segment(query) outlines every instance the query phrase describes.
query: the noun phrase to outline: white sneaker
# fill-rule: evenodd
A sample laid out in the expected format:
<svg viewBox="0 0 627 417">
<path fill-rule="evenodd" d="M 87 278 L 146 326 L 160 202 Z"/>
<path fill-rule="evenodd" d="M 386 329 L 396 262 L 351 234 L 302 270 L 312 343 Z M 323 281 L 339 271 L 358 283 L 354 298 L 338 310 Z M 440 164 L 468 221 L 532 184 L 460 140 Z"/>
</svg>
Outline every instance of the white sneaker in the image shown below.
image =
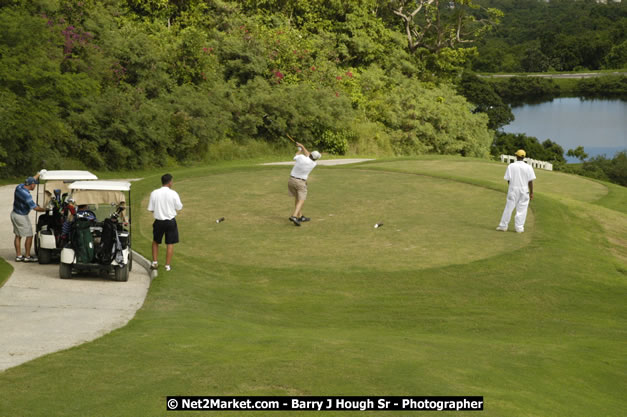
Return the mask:
<svg viewBox="0 0 627 417">
<path fill-rule="evenodd" d="M 524 229 L 516 229 L 516 233 L 523 233 L 524 231 Z"/>
<path fill-rule="evenodd" d="M 171 266 L 169 265 L 165 265 L 165 271 L 171 271 Z"/>
<path fill-rule="evenodd" d="M 158 262 L 155 262 L 153 261 L 150 267 L 151 270 L 157 270 L 158 268 Z"/>
<path fill-rule="evenodd" d="M 506 232 L 507 230 L 506 226 L 505 228 L 499 226 L 499 227 L 496 228 L 497 232 L 498 231 Z"/>
</svg>

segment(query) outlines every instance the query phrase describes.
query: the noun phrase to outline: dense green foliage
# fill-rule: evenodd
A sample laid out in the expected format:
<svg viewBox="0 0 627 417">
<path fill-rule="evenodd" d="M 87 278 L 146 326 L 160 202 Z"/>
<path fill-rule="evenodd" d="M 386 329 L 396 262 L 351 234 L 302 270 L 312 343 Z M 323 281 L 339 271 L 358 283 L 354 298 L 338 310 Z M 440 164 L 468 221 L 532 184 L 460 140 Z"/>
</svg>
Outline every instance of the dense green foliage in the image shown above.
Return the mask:
<svg viewBox="0 0 627 417">
<path fill-rule="evenodd" d="M 585 161 L 580 166 L 572 167 L 566 166 L 565 171 L 593 178 L 611 182 L 621 185 L 627 186 L 627 151 L 622 151 L 615 154 L 613 158 L 609 158 L 603 155 L 593 157 Z M 588 157 L 580 146 L 582 153 L 578 157 L 583 160 Z"/>
<path fill-rule="evenodd" d="M 488 85 L 484 87 L 487 91 L 491 89 L 506 103 L 511 104 L 528 103 L 545 101 L 561 96 L 573 96 L 595 98 L 597 97 L 627 99 L 627 76 L 603 75 L 597 77 L 574 79 L 556 79 L 533 76 L 519 76 L 503 78 L 482 78 Z M 471 101 L 471 96 L 466 96 Z M 460 93 L 465 94 L 462 89 Z"/>
<path fill-rule="evenodd" d="M 579 146 L 574 149 L 569 149 L 567 152 L 567 156 L 580 159 L 582 161 L 588 158 L 588 154 L 585 151 L 583 146 Z"/>
<path fill-rule="evenodd" d="M 505 125 L 514 120 L 514 116 L 509 105 L 505 103 L 497 91 L 496 87 L 488 81 L 477 76 L 469 72 L 465 72 L 462 77 L 459 86 L 459 91 L 468 101 L 477 106 L 474 111 L 486 113 L 489 118 L 489 122 L 488 126 L 492 129 L 496 129 Z M 505 91 L 500 91 L 501 95 Z"/>
<path fill-rule="evenodd" d="M 627 68 L 627 2 L 616 3 L 609 1 L 605 5 L 592 0 L 552 0 L 548 2 L 536 0 L 480 0 L 479 3 L 488 7 L 495 7 L 503 11 L 504 15 L 501 25 L 487 35 L 478 45 L 479 54 L 474 58 L 472 65 L 474 70 L 486 72 L 532 72 L 613 69 Z"/>
<path fill-rule="evenodd" d="M 627 76 L 602 76 L 604 77 L 591 78 L 580 80 L 576 87 L 576 93 L 581 96 L 586 97 L 618 97 L 627 100 Z"/>
<path fill-rule="evenodd" d="M 560 94 L 560 89 L 553 79 L 534 77 L 529 76 L 527 77 L 512 77 L 504 79 L 488 79 L 497 94 L 507 103 L 514 104 L 522 102 L 541 101 L 552 99 Z"/>
<path fill-rule="evenodd" d="M 551 162 L 558 171 L 566 162 L 563 148 L 558 144 L 548 139 L 540 143 L 537 138 L 521 134 L 503 133 L 505 132 L 497 132 L 491 148 L 491 154 L 495 157 L 502 155 L 513 155 L 519 149 L 524 149 L 529 158 Z"/>
<path fill-rule="evenodd" d="M 471 113 L 474 107 L 457 94 L 451 83 L 471 52 L 446 46 L 434 52 L 427 49 L 409 50 L 399 19 L 385 1 L 365 0 L 350 2 L 305 1 L 137 0 L 0 0 L 0 126 L 0 175 L 19 175 L 36 169 L 85 166 L 96 169 L 129 169 L 219 158 L 223 155 L 241 155 L 253 150 L 266 152 L 288 146 L 286 133 L 324 151 L 341 154 L 349 151 L 371 154 L 394 154 L 451 153 L 474 156 L 487 156 L 491 139 L 485 115 Z M 459 1 L 460 10 L 473 2 Z"/>
</svg>

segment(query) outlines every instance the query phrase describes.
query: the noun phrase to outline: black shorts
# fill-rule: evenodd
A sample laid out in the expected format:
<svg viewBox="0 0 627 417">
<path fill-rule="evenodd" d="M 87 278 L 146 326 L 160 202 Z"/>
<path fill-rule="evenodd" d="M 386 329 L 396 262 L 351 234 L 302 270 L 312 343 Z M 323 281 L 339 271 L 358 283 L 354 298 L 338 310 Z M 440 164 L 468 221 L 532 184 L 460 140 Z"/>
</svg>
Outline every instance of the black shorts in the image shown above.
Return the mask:
<svg viewBox="0 0 627 417">
<path fill-rule="evenodd" d="M 169 220 L 155 220 L 153 224 L 153 240 L 159 244 L 161 244 L 164 235 L 165 233 L 165 244 L 174 244 L 179 242 L 179 238 L 177 224 L 175 219 L 171 219 Z"/>
</svg>

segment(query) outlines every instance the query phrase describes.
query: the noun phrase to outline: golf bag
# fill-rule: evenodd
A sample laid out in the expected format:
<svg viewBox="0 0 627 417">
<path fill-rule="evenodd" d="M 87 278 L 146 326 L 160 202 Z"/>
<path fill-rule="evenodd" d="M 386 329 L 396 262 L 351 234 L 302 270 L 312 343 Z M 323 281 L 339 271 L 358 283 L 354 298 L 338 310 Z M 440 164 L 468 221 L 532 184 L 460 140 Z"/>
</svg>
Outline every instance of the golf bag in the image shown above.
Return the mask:
<svg viewBox="0 0 627 417">
<path fill-rule="evenodd" d="M 36 227 L 36 232 L 43 231 L 47 234 L 51 234 L 54 235 L 57 242 L 57 247 L 59 247 L 58 243 L 58 238 L 62 233 L 63 221 L 63 217 L 59 210 L 55 207 L 50 213 L 46 213 L 39 216 Z"/>
<path fill-rule="evenodd" d="M 106 265 L 110 264 L 115 259 L 119 265 L 123 264 L 122 246 L 119 237 L 117 229 L 117 222 L 107 217 L 103 223 L 103 227 L 101 239 L 101 245 L 98 252 L 98 259 L 99 263 Z"/>
<path fill-rule="evenodd" d="M 93 224 L 93 221 L 83 218 L 77 218 L 72 226 L 71 237 L 71 247 L 75 250 L 76 261 L 79 263 L 91 263 L 94 258 L 94 243 L 92 233 L 90 228 Z"/>
</svg>

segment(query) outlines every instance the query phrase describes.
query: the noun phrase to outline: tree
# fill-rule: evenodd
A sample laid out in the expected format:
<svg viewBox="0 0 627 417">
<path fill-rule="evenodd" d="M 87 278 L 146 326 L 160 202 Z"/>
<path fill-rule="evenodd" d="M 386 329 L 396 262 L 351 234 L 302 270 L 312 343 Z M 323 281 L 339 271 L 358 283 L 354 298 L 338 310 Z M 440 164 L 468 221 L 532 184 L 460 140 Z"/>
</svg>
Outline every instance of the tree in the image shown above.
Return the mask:
<svg viewBox="0 0 627 417">
<path fill-rule="evenodd" d="M 503 15 L 500 10 L 492 8 L 483 8 L 471 0 L 442 1 L 438 0 L 393 0 L 391 4 L 392 11 L 403 20 L 409 50 L 413 52 L 419 49 L 426 49 L 433 53 L 437 53 L 446 48 L 454 48 L 472 43 L 498 23 Z"/>
<path fill-rule="evenodd" d="M 543 53 L 538 45 L 534 45 L 525 50 L 525 54 L 521 61 L 521 65 L 524 71 L 529 72 L 544 72 L 548 70 L 550 65 L 548 57 Z"/>
<path fill-rule="evenodd" d="M 616 153 L 612 160 L 603 155 L 594 157 L 584 162 L 580 173 L 585 176 L 610 181 L 620 185 L 627 186 L 627 151 L 623 151 Z"/>
<path fill-rule="evenodd" d="M 623 68 L 627 65 L 627 39 L 621 43 L 612 47 L 608 55 L 606 55 L 604 68 L 612 69 L 616 69 Z"/>
<path fill-rule="evenodd" d="M 563 148 L 556 143 L 548 139 L 541 143 L 534 137 L 528 136 L 524 134 L 515 134 L 500 132 L 497 131 L 491 150 L 491 154 L 496 157 L 502 154 L 509 155 L 513 155 L 519 149 L 524 149 L 528 157 L 533 159 L 547 161 L 560 166 L 564 164 L 565 160 L 563 156 Z"/>
<path fill-rule="evenodd" d="M 554 142 L 547 138 L 542 144 L 544 151 L 542 155 L 535 159 L 539 159 L 551 162 L 554 164 L 565 164 L 564 151 L 561 145 Z"/>
<path fill-rule="evenodd" d="M 531 98 L 538 99 L 554 97 L 559 93 L 560 89 L 553 79 L 548 78 L 519 76 L 520 77 L 511 77 L 505 82 L 492 82 L 494 89 L 505 102 L 512 104 L 522 102 Z"/>
<path fill-rule="evenodd" d="M 473 70 L 478 71 L 503 72 L 519 71 L 522 69 L 513 68 L 509 59 L 499 59 L 498 53 L 505 57 L 517 56 L 519 61 L 524 60 L 525 70 L 534 71 L 552 70 L 567 71 L 586 68 L 592 70 L 604 68 L 623 68 L 625 64 L 624 46 L 627 30 L 627 2 L 604 1 L 544 0 L 477 0 L 482 6 L 499 8 L 505 12 L 501 25 L 484 37 L 484 41 L 477 43 L 480 59 L 473 61 Z M 500 49 L 495 50 L 494 45 L 498 45 Z"/>
<path fill-rule="evenodd" d="M 582 161 L 583 162 L 587 157 L 588 159 L 588 154 L 584 152 L 584 148 L 583 146 L 579 146 L 575 149 L 569 149 L 567 153 L 567 156 L 576 158 Z"/>
<path fill-rule="evenodd" d="M 496 129 L 508 124 L 515 119 L 509 105 L 505 104 L 501 98 L 495 91 L 491 84 L 472 73 L 465 72 L 461 80 L 458 90 L 467 100 L 476 106 L 472 113 L 482 112 L 487 114 L 489 118 L 488 128 L 492 129 Z"/>
<path fill-rule="evenodd" d="M 433 153 L 486 156 L 493 136 L 486 127 L 489 119 L 457 93 L 448 81 L 475 48 L 463 48 L 469 30 L 480 30 L 483 9 L 473 9 L 471 1 L 442 2 L 434 23 L 440 27 L 440 35 L 429 32 L 424 39 L 445 45 L 436 54 L 424 47 L 412 54 L 388 1 L 380 0 L 211 0 L 0 0 L 0 151 L 0 175 L 21 175 L 44 166 L 49 169 L 71 165 L 102 169 L 131 169 L 206 159 L 218 155 L 244 155 L 248 152 L 213 152 L 224 142 L 235 148 L 266 149 L 286 147 L 285 131 L 322 149 L 340 154 L 352 149 L 401 154 Z"/>
<path fill-rule="evenodd" d="M 58 28 L 51 21 L 40 15 L 35 16 L 17 8 L 0 8 L 0 27 L 2 31 L 0 38 L 0 119 L 0 155 L 3 159 L 1 173 L 5 175 L 20 175 L 45 166 L 54 169 L 60 166 L 62 154 L 75 139 L 65 119 L 70 112 L 80 111 L 97 89 L 97 84 L 84 73 L 78 74 L 61 71 L 61 64 L 65 58 L 64 41 Z"/>
<path fill-rule="evenodd" d="M 169 29 L 179 17 L 186 12 L 192 11 L 197 13 L 205 10 L 203 2 L 198 0 L 126 0 L 129 8 L 139 15 L 147 17 L 150 20 L 159 20 L 164 21 Z"/>
</svg>

